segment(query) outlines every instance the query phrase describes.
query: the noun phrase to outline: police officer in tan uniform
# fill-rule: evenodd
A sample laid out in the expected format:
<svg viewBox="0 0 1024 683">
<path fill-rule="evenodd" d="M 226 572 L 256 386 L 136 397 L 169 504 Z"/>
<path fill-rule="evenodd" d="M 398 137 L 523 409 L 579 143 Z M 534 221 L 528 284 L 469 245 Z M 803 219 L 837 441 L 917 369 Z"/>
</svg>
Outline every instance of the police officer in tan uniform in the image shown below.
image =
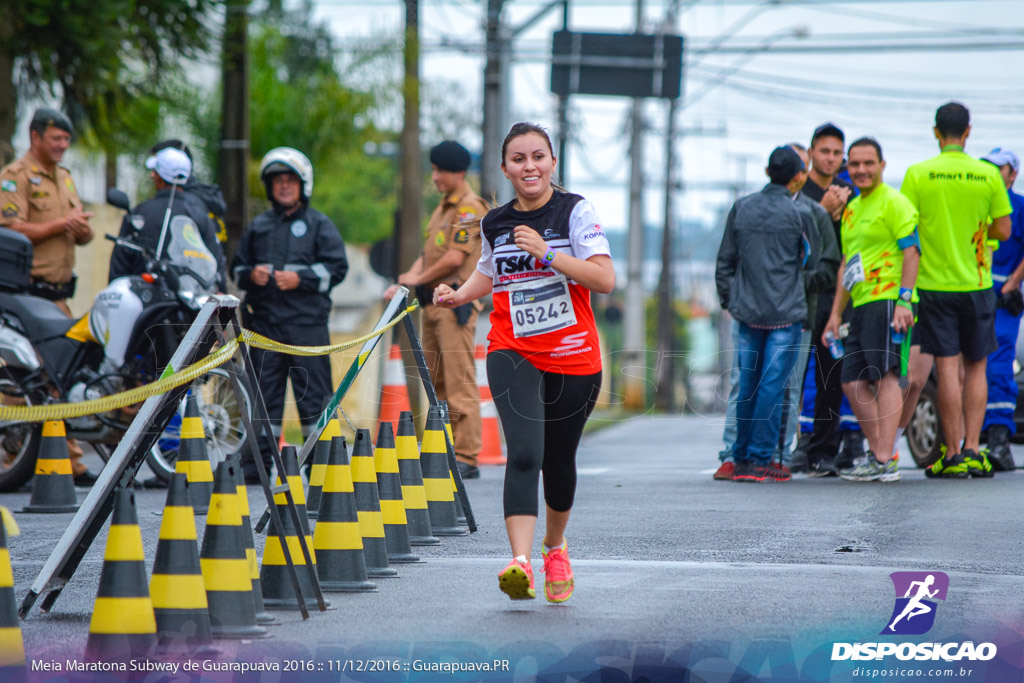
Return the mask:
<svg viewBox="0 0 1024 683">
<path fill-rule="evenodd" d="M 474 350 L 476 324 L 481 306 L 478 301 L 452 310 L 431 306 L 432 292 L 441 283 L 455 287 L 462 285 L 474 271 L 481 252 L 480 221 L 488 210 L 486 204 L 471 188 L 465 177 L 471 161 L 470 153 L 457 141 L 443 141 L 431 150 L 432 181 L 443 197 L 430 219 L 425 246 L 421 255 L 408 271 L 398 277 L 398 284 L 415 289 L 422 307 L 422 345 L 438 398 L 448 402 L 454 438 L 454 449 L 462 479 L 479 478 L 477 460 L 482 444 L 479 391 L 476 381 Z M 385 299 L 393 298 L 397 285 L 386 290 Z"/>
<path fill-rule="evenodd" d="M 84 211 L 69 171 L 58 165 L 70 144 L 73 130 L 70 122 L 62 113 L 44 107 L 35 111 L 30 126 L 30 148 L 26 154 L 0 171 L 0 225 L 23 233 L 33 244 L 34 257 L 31 271 L 32 294 L 55 301 L 67 315 L 71 314 L 66 302 L 74 293 L 75 246 L 88 243 L 94 236 L 88 220 L 93 214 Z"/>
<path fill-rule="evenodd" d="M 74 246 L 88 243 L 94 237 L 89 221 L 93 214 L 84 210 L 69 171 L 58 165 L 71 142 L 73 128 L 68 118 L 54 109 L 42 108 L 35 111 L 30 124 L 30 148 L 24 156 L 0 170 L 0 225 L 22 233 L 33 243 L 33 253 L 31 294 L 54 301 L 70 318 L 71 312 L 65 300 L 74 295 L 75 279 L 73 272 L 75 261 Z M 83 451 L 74 439 L 67 439 L 75 483 L 79 486 L 91 486 L 97 477 L 80 461 Z"/>
</svg>

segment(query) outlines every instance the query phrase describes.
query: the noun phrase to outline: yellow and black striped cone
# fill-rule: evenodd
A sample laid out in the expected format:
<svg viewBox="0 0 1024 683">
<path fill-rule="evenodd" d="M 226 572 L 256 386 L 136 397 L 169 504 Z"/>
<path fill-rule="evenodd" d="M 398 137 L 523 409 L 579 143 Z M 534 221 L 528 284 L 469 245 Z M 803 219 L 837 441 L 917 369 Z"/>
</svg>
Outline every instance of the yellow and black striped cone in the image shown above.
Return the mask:
<svg viewBox="0 0 1024 683">
<path fill-rule="evenodd" d="M 255 608 L 251 594 L 252 586 L 245 550 L 244 535 L 235 482 L 236 472 L 233 464 L 226 460 L 218 465 L 209 507 L 200 556 L 200 563 L 206 591 L 212 635 L 216 638 L 245 639 L 267 637 L 267 630 L 256 623 Z"/>
<path fill-rule="evenodd" d="M 467 526 L 467 522 L 462 503 L 461 498 L 458 494 L 457 488 L 455 483 L 454 474 L 449 466 L 449 476 L 456 512 L 456 517 L 457 523 L 461 526 Z M 450 415 L 447 401 L 440 401 L 444 418 L 445 430 L 449 442 L 454 446 L 454 440 L 453 431 L 450 420 Z"/>
<path fill-rule="evenodd" d="M 7 535 L 18 535 L 19 531 L 13 517 L 6 508 L 0 508 L 0 576 L 0 680 L 6 681 L 21 678 L 25 675 L 25 661 L 24 642 L 16 607 L 13 574 L 7 542 Z"/>
<path fill-rule="evenodd" d="M 280 453 L 293 502 L 298 513 L 301 530 L 296 530 L 283 493 L 275 494 L 274 499 L 283 527 L 288 550 L 297 575 L 300 589 L 307 608 L 319 610 L 312 582 L 297 534 L 303 533 L 315 571 L 317 561 L 305 507 L 305 497 L 297 462 L 297 454 L 294 446 L 285 446 Z M 272 610 L 299 610 L 298 600 L 289 576 L 283 545 L 272 524 L 265 545 L 260 577 L 265 608 Z M 280 485 L 281 480 L 278 476 L 274 485 Z"/>
<path fill-rule="evenodd" d="M 314 450 L 312 466 L 309 472 L 309 486 L 307 498 L 307 514 L 310 519 L 317 519 L 319 509 L 324 478 L 333 439 L 341 435 L 340 425 L 336 417 L 330 420 L 321 433 Z"/>
<path fill-rule="evenodd" d="M 185 413 L 181 424 L 178 456 L 174 471 L 187 475 L 194 514 L 207 514 L 214 483 L 213 474 L 206 446 L 206 438 L 195 394 L 196 388 L 194 386 L 188 393 L 186 400 Z"/>
<path fill-rule="evenodd" d="M 156 620 L 158 644 L 162 651 L 175 650 L 186 652 L 198 649 L 211 643 L 212 637 L 206 592 L 200 564 L 195 521 L 187 477 L 184 473 L 177 472 L 172 476 L 163 513 L 150 585 L 150 593 Z"/>
<path fill-rule="evenodd" d="M 360 532 L 362 536 L 368 576 L 376 578 L 398 578 L 398 571 L 389 566 L 387 546 L 378 490 L 370 432 L 366 429 L 358 429 L 351 459 L 351 468 L 360 528 Z"/>
<path fill-rule="evenodd" d="M 391 422 L 381 422 L 379 426 L 377 444 L 374 454 L 375 468 L 389 563 L 415 563 L 423 561 L 412 553 L 404 504 L 396 448 Z"/>
<path fill-rule="evenodd" d="M 402 411 L 399 419 L 396 440 L 396 449 L 403 497 L 411 546 L 427 546 L 440 545 L 440 540 L 432 532 L 422 474 L 419 450 L 411 411 Z"/>
<path fill-rule="evenodd" d="M 88 661 L 116 661 L 145 658 L 156 643 L 156 625 L 153 605 L 148 591 L 141 531 L 138 522 L 133 489 L 117 488 L 114 492 L 113 509 L 97 596 L 93 611 L 85 654 Z"/>
<path fill-rule="evenodd" d="M 313 543 L 317 556 L 317 568 L 321 589 L 326 592 L 372 592 L 377 590 L 376 584 L 368 580 L 367 572 L 346 442 L 342 435 L 332 439 L 328 462 L 324 474 L 323 491 L 318 518 L 313 535 Z"/>
<path fill-rule="evenodd" d="M 44 421 L 32 487 L 32 492 L 29 504 L 22 511 L 27 513 L 57 513 L 76 512 L 78 508 L 71 463 L 69 456 L 64 421 Z"/>
<path fill-rule="evenodd" d="M 265 609 L 262 596 L 262 589 L 259 578 L 259 565 L 256 553 L 248 500 L 247 489 L 241 467 L 240 454 L 236 452 L 228 456 L 228 460 L 231 464 L 234 472 L 234 482 L 238 497 L 239 509 L 242 521 L 243 538 L 248 569 L 252 584 L 252 595 L 256 617 L 256 623 L 261 624 L 275 624 L 279 621 Z"/>
<path fill-rule="evenodd" d="M 420 458 L 432 532 L 436 536 L 454 536 L 467 534 L 468 530 L 458 526 L 454 500 L 452 480 L 447 458 L 447 449 L 445 441 L 444 424 L 441 417 L 441 409 L 435 406 L 430 408 L 421 449 Z"/>
</svg>

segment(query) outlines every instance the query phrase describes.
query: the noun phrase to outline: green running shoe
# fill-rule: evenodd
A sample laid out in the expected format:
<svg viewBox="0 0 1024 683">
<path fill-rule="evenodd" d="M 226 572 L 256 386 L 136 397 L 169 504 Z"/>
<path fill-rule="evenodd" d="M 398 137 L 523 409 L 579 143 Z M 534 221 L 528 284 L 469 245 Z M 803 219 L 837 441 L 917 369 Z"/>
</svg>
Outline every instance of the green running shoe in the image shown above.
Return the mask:
<svg viewBox="0 0 1024 683">
<path fill-rule="evenodd" d="M 950 457 L 946 458 L 946 448 L 944 444 L 941 447 L 941 457 L 933 464 L 924 471 L 927 478 L 949 478 L 962 479 L 970 476 L 967 465 L 964 460 L 964 453 L 958 453 Z"/>
<path fill-rule="evenodd" d="M 967 467 L 969 475 L 976 478 L 993 478 L 995 473 L 992 465 L 988 457 L 988 450 L 983 448 L 979 454 L 971 450 L 967 450 L 963 451 L 964 462 Z"/>
</svg>

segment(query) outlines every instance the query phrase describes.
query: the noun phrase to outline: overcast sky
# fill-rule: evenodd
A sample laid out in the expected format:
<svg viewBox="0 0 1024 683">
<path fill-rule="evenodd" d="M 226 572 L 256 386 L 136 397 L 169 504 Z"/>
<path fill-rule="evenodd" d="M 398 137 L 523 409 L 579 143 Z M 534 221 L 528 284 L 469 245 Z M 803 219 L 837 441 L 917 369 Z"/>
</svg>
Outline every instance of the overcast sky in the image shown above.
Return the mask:
<svg viewBox="0 0 1024 683">
<path fill-rule="evenodd" d="M 741 178 L 760 184 L 767 155 L 775 146 L 791 141 L 808 142 L 812 129 L 828 119 L 845 130 L 848 141 L 869 134 L 881 141 L 888 163 L 884 180 L 898 186 L 908 165 L 938 153 L 931 131 L 935 108 L 949 99 L 959 99 L 971 109 L 973 132 L 966 151 L 979 156 L 998 144 L 1024 153 L 1024 3 L 1017 0 L 935 0 L 832 2 L 820 0 L 683 0 L 676 27 L 694 50 L 686 56 L 683 111 L 677 123 L 686 133 L 677 147 L 685 190 L 676 203 L 681 216 L 711 221 L 732 198 L 732 190 L 721 186 Z M 627 99 L 577 96 L 572 99 L 573 145 L 569 151 L 569 187 L 594 200 L 611 230 L 626 225 L 628 169 Z M 459 96 L 471 111 L 481 111 L 485 0 L 420 0 L 421 37 L 425 45 L 420 74 L 427 81 L 460 81 Z M 525 30 L 516 40 L 513 73 L 513 120 L 531 119 L 556 131 L 555 99 L 549 91 L 550 66 L 547 62 L 552 32 L 562 26 L 559 8 Z M 359 37 L 397 33 L 404 20 L 404 4 L 396 0 L 313 0 L 317 17 L 327 20 L 343 45 Z M 651 181 L 645 196 L 646 220 L 660 225 L 663 202 L 665 104 L 651 100 L 646 106 L 648 127 L 645 174 Z M 625 0 L 572 0 L 569 27 L 577 31 L 628 32 L 635 26 L 636 3 Z M 516 27 L 546 4 L 546 0 L 506 0 L 505 20 Z M 643 0 L 645 32 L 657 31 L 665 17 L 668 0 Z M 831 47 L 854 44 L 858 51 L 794 53 L 788 49 Z M 874 45 L 903 46 L 926 42 L 927 51 L 882 50 Z M 479 128 L 459 134 L 477 152 L 481 143 Z M 967 43 L 1010 44 L 1010 49 L 962 49 Z M 728 34 L 718 51 L 697 53 Z M 471 46 L 469 51 L 443 45 Z"/>
</svg>

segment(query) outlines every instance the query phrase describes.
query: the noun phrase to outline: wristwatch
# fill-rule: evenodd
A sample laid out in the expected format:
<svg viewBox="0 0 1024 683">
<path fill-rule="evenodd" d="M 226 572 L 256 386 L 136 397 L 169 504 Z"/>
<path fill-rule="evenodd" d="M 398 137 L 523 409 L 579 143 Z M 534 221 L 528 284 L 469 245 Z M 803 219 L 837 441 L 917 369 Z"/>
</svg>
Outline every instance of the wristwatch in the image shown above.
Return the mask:
<svg viewBox="0 0 1024 683">
<path fill-rule="evenodd" d="M 899 299 L 911 304 L 912 298 L 912 289 L 904 288 L 900 288 L 899 295 Z"/>
</svg>

